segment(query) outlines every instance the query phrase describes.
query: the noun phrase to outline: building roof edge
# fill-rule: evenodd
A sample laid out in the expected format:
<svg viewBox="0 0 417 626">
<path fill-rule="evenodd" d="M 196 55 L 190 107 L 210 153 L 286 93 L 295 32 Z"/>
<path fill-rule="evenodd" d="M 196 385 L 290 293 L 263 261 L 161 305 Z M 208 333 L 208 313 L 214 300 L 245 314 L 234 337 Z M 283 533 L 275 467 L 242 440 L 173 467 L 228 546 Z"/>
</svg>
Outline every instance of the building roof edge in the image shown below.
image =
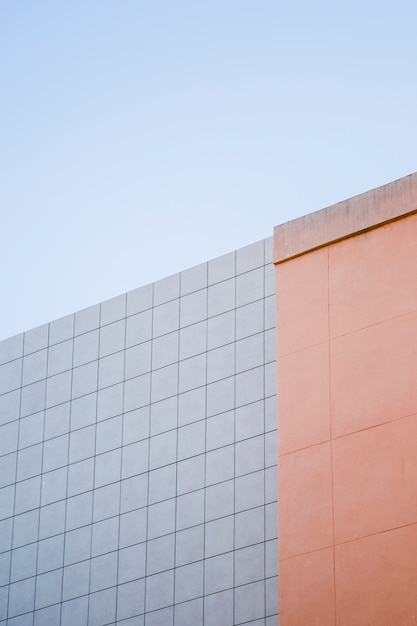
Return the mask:
<svg viewBox="0 0 417 626">
<path fill-rule="evenodd" d="M 274 232 L 273 263 L 278 264 L 316 249 L 374 228 L 417 212 L 417 172 L 400 179 L 336 204 L 275 227 Z"/>
</svg>

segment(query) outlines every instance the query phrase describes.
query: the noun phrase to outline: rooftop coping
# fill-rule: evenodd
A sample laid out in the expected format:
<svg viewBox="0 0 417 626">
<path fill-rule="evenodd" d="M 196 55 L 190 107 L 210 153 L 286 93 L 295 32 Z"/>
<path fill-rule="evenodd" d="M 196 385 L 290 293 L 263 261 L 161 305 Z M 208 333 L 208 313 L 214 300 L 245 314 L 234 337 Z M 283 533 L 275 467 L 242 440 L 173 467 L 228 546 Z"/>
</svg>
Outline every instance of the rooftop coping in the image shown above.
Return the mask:
<svg viewBox="0 0 417 626">
<path fill-rule="evenodd" d="M 330 244 L 356 235 L 417 212 L 417 172 L 400 179 L 336 204 L 275 227 L 274 234 L 273 263 L 278 264 Z"/>
</svg>

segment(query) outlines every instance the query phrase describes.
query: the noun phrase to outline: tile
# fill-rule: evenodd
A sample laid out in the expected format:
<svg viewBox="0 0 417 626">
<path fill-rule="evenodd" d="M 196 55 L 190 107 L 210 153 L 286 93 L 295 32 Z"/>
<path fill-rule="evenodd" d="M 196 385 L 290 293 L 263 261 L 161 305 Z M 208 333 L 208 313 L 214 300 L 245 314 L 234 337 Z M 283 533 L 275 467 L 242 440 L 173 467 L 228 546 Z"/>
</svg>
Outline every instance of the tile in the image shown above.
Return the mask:
<svg viewBox="0 0 417 626">
<path fill-rule="evenodd" d="M 33 577 L 12 584 L 10 585 L 8 611 L 9 617 L 11 617 L 34 610 L 35 577 Z"/>
<path fill-rule="evenodd" d="M 94 490 L 94 497 L 93 520 L 94 522 L 102 520 L 119 514 L 120 489 L 121 487 L 120 483 L 114 483 Z"/>
<path fill-rule="evenodd" d="M 147 373 L 151 371 L 151 342 L 149 341 L 129 348 L 125 352 L 125 379 L 127 379 Z"/>
<path fill-rule="evenodd" d="M 193 325 L 206 319 L 207 317 L 207 311 L 208 293 L 206 289 L 203 289 L 183 296 L 180 301 L 180 324 L 181 328 Z"/>
<path fill-rule="evenodd" d="M 131 316 L 151 308 L 153 301 L 153 284 L 149 284 L 138 288 L 134 290 L 127 293 L 127 315 Z"/>
<path fill-rule="evenodd" d="M 175 507 L 176 503 L 174 498 L 166 501 L 151 505 L 148 508 L 148 540 L 155 538 L 174 532 L 175 528 Z"/>
<path fill-rule="evenodd" d="M 56 320 L 50 323 L 49 328 L 49 345 L 51 345 L 64 341 L 73 337 L 74 331 L 74 314 L 71 314 Z"/>
<path fill-rule="evenodd" d="M 412 416 L 359 432 L 333 441 L 333 469 L 335 541 L 339 543 L 416 522 L 417 518 L 417 508 L 414 496 L 416 486 L 417 462 L 415 457 L 414 444 L 417 434 L 417 415 Z"/>
<path fill-rule="evenodd" d="M 312 445 L 330 440 L 330 399 L 329 376 L 329 346 L 327 342 L 282 357 L 277 360 L 279 394 L 278 395 L 279 443 L 279 453 L 283 454 Z"/>
<path fill-rule="evenodd" d="M 177 455 L 177 431 L 173 430 L 150 438 L 150 454 L 149 469 L 153 469 L 173 463 L 175 463 Z"/>
<path fill-rule="evenodd" d="M 262 543 L 265 539 L 265 507 L 258 507 L 236 514 L 234 519 L 235 529 L 235 546 L 237 549 L 255 544 Z M 274 512 L 277 510 L 275 506 Z"/>
<path fill-rule="evenodd" d="M 235 371 L 235 344 L 232 343 L 210 351 L 207 354 L 207 382 L 209 383 L 229 377 L 234 375 Z"/>
<path fill-rule="evenodd" d="M 144 612 L 145 590 L 144 580 L 136 580 L 117 587 L 117 619 L 119 620 L 133 616 Z M 136 622 L 132 622 L 132 626 L 136 625 Z M 126 625 L 130 624 L 130 619 L 126 624 Z M 137 624 L 143 624 L 143 622 L 137 622 Z"/>
<path fill-rule="evenodd" d="M 417 412 L 417 403 L 414 392 L 417 382 L 417 356 L 410 338 L 415 335 L 417 324 L 417 311 L 367 328 L 331 341 L 331 357 L 330 368 L 332 397 L 331 402 L 332 424 L 334 436 L 339 436 L 369 427 Z"/>
<path fill-rule="evenodd" d="M 263 298 L 264 294 L 264 270 L 263 266 L 237 276 L 236 281 L 236 306 L 239 307 Z"/>
<path fill-rule="evenodd" d="M 22 372 L 22 358 L 5 364 L 0 366 L 0 394 L 6 393 L 15 389 L 19 388 L 21 386 Z M 34 377 L 31 375 L 27 377 L 29 380 Z M 37 357 L 32 357 L 36 360 L 37 360 Z M 30 357 L 25 357 L 28 359 Z"/>
<path fill-rule="evenodd" d="M 98 383 L 98 361 L 94 361 L 75 368 L 72 372 L 72 398 L 76 398 L 97 391 Z M 48 385 L 50 379 L 48 379 Z"/>
<path fill-rule="evenodd" d="M 124 378 L 125 355 L 123 351 L 101 358 L 98 363 L 99 363 L 98 388 L 100 389 L 122 382 Z"/>
<path fill-rule="evenodd" d="M 37 576 L 36 585 L 35 608 L 39 609 L 50 605 L 59 603 L 61 599 L 62 578 L 63 574 L 62 571 L 49 572 Z"/>
<path fill-rule="evenodd" d="M 245 372 L 241 373 L 236 376 L 236 405 L 237 407 L 257 401 L 264 397 L 264 367 L 258 367 Z"/>
<path fill-rule="evenodd" d="M 234 601 L 235 605 L 235 623 L 238 624 L 251 620 L 265 616 L 265 583 L 263 582 L 257 582 L 236 588 Z"/>
<path fill-rule="evenodd" d="M 98 423 L 96 427 L 96 443 L 95 454 L 100 454 L 111 450 L 120 447 L 122 443 L 122 416 L 118 416 Z"/>
<path fill-rule="evenodd" d="M 61 626 L 73 626 L 74 622 L 81 626 L 87 626 L 88 614 L 88 596 L 84 596 L 62 603 L 61 622 Z"/>
<path fill-rule="evenodd" d="M 234 252 L 229 253 L 209 261 L 208 266 L 208 281 L 209 285 L 214 284 L 232 277 L 235 275 L 236 267 L 236 253 Z"/>
<path fill-rule="evenodd" d="M 131 411 L 123 415 L 123 445 L 127 445 L 143 439 L 149 437 L 149 423 L 150 419 L 149 417 L 150 407 L 142 407 L 142 408 Z"/>
<path fill-rule="evenodd" d="M 239 249 L 236 252 L 236 270 L 237 274 L 240 274 L 261 266 L 264 264 L 265 254 L 265 244 L 264 240 L 259 241 Z"/>
<path fill-rule="evenodd" d="M 20 334 L 0 341 L 0 364 L 17 359 L 23 356 L 23 344 L 24 334 Z"/>
<path fill-rule="evenodd" d="M 174 594 L 174 570 L 147 577 L 146 594 L 146 603 L 147 611 L 152 611 L 173 604 Z"/>
<path fill-rule="evenodd" d="M 199 455 L 185 460 L 178 463 L 177 480 L 177 494 L 179 495 L 199 489 L 204 488 L 205 476 L 205 455 Z"/>
<path fill-rule="evenodd" d="M 179 358 L 182 360 L 205 352 L 207 343 L 207 321 L 203 321 L 180 329 Z"/>
<path fill-rule="evenodd" d="M 235 278 L 231 278 L 231 279 L 223 281 L 208 287 L 208 317 L 212 317 L 234 309 L 236 305 L 236 282 Z"/>
<path fill-rule="evenodd" d="M 99 353 L 100 358 L 119 351 L 125 349 L 125 320 L 119 320 L 119 321 L 109 324 L 100 328 Z"/>
<path fill-rule="evenodd" d="M 15 514 L 19 514 L 39 507 L 40 503 L 41 481 L 41 477 L 37 476 L 18 483 L 16 484 L 15 509 Z"/>
<path fill-rule="evenodd" d="M 234 513 L 234 489 L 235 485 L 233 480 L 229 480 L 206 488 L 205 512 L 206 520 L 207 521 L 230 515 Z"/>
<path fill-rule="evenodd" d="M 95 463 L 94 486 L 96 488 L 120 480 L 121 470 L 121 449 L 118 449 L 99 455 L 95 457 Z"/>
<path fill-rule="evenodd" d="M 36 352 L 27 356 L 23 359 L 23 371 L 21 368 L 22 364 L 22 360 L 16 360 L 11 363 L 1 367 L 2 386 L 7 377 L 11 377 L 16 378 L 16 383 L 14 386 L 11 378 L 9 385 L 11 385 L 10 389 L 20 385 L 19 383 L 21 375 L 21 385 L 27 385 L 36 382 L 46 377 L 48 351 L 45 349 Z M 12 374 L 15 370 L 17 374 Z"/>
<path fill-rule="evenodd" d="M 142 474 L 121 481 L 121 487 L 120 485 L 121 492 L 120 507 L 122 513 L 139 508 L 143 507 L 147 505 L 148 491 L 148 478 L 147 474 Z"/>
<path fill-rule="evenodd" d="M 48 351 L 48 376 L 60 373 L 72 368 L 73 358 L 73 340 L 72 339 L 60 343 L 50 347 Z"/>
<path fill-rule="evenodd" d="M 207 287 L 208 281 L 208 263 L 203 263 L 188 269 L 181 272 L 181 287 L 181 297 L 187 294 Z"/>
<path fill-rule="evenodd" d="M 85 560 L 90 558 L 91 542 L 91 526 L 85 526 L 69 532 L 65 533 L 65 542 L 64 565 L 66 566 L 81 561 Z"/>
<path fill-rule="evenodd" d="M 258 581 L 264 578 L 265 574 L 265 548 L 264 544 L 260 543 L 247 547 L 237 549 L 234 554 L 235 562 L 235 585 L 239 586 Z"/>
<path fill-rule="evenodd" d="M 172 464 L 149 472 L 149 504 L 153 504 L 160 501 L 175 497 L 176 491 L 176 478 L 177 474 L 176 469 L 176 465 Z"/>
<path fill-rule="evenodd" d="M 203 596 L 203 571 L 204 565 L 202 561 L 200 561 L 195 563 L 176 568 L 175 573 L 175 602 L 176 604 L 198 598 Z"/>
<path fill-rule="evenodd" d="M 9 392 L 0 396 L 0 425 L 2 425 L 15 420 L 19 418 L 20 406 L 20 388 L 11 392 Z"/>
<path fill-rule="evenodd" d="M 204 591 L 205 595 L 225 590 L 233 587 L 234 572 L 233 551 L 222 555 L 205 559 L 204 564 L 205 569 L 204 584 Z"/>
<path fill-rule="evenodd" d="M 236 334 L 235 316 L 236 318 L 235 310 L 216 316 L 207 320 L 207 349 L 211 350 L 234 341 Z"/>
<path fill-rule="evenodd" d="M 264 337 L 262 332 L 244 339 L 236 342 L 236 372 L 238 373 L 260 366 L 264 365 Z"/>
<path fill-rule="evenodd" d="M 228 480 L 233 478 L 235 469 L 234 466 L 234 446 L 228 446 L 206 453 L 206 485 L 210 485 Z"/>
<path fill-rule="evenodd" d="M 120 516 L 120 526 L 119 549 L 134 545 L 145 541 L 147 536 L 146 525 L 147 527 L 147 514 L 146 509 L 141 509 L 126 513 Z M 152 538 L 149 534 L 148 538 Z"/>
<path fill-rule="evenodd" d="M 109 519 L 98 522 L 93 525 L 91 552 L 91 556 L 96 556 L 118 549 L 118 542 L 119 520 L 117 516 Z"/>
<path fill-rule="evenodd" d="M 238 476 L 257 471 L 264 468 L 265 462 L 265 438 L 263 434 L 259 436 L 255 437 L 236 443 L 235 448 L 235 475 Z"/>
<path fill-rule="evenodd" d="M 328 248 L 323 248 L 280 264 L 276 266 L 276 284 L 277 294 L 282 294 L 276 301 L 278 335 L 277 340 L 278 357 L 328 340 Z M 279 331 L 285 328 L 285 332 Z"/>
<path fill-rule="evenodd" d="M 204 515 L 205 497 L 204 490 L 199 490 L 180 496 L 178 496 L 176 500 L 176 530 L 178 531 L 204 523 Z M 169 528 L 173 528 L 171 524 Z"/>
<path fill-rule="evenodd" d="M 70 404 L 69 402 L 50 408 L 45 411 L 45 439 L 46 439 L 61 435 L 69 432 L 70 414 Z"/>
<path fill-rule="evenodd" d="M 137 407 L 133 406 L 136 402 L 135 389 L 131 389 L 127 382 L 125 385 L 121 384 L 117 384 L 99 391 L 97 395 L 97 420 L 100 421 L 117 415 L 123 413 L 124 393 L 124 388 L 127 388 L 125 407 L 125 411 L 129 411 Z M 143 390 L 142 384 L 137 385 L 137 379 L 134 379 L 132 386 Z M 149 380 L 141 379 L 141 383 L 145 386 L 149 385 Z"/>
<path fill-rule="evenodd" d="M 234 411 L 230 411 L 208 418 L 206 421 L 206 450 L 208 451 L 234 443 L 235 434 L 234 429 L 235 426 Z"/>
<path fill-rule="evenodd" d="M 204 610 L 205 626 L 230 626 L 233 622 L 233 589 L 205 596 L 204 599 Z"/>
<path fill-rule="evenodd" d="M 175 564 L 177 566 L 185 565 L 197 561 L 202 560 L 204 555 L 204 525 L 201 524 L 181 531 L 176 531 Z"/>
<path fill-rule="evenodd" d="M 179 364 L 179 393 L 183 393 L 206 384 L 206 355 L 202 354 L 182 361 Z"/>
<path fill-rule="evenodd" d="M 149 373 L 126 381 L 124 385 L 124 411 L 130 411 L 150 404 L 151 392 L 151 378 Z M 163 397 L 164 391 L 161 381 L 159 381 L 161 386 L 159 391 Z"/>
<path fill-rule="evenodd" d="M 280 571 L 278 591 L 279 597 L 280 622 L 295 626 L 299 624 L 315 624 L 322 626 L 332 626 L 336 623 L 335 608 L 335 592 L 333 548 L 328 548 L 312 552 L 280 561 Z M 357 602 L 355 598 L 353 605 Z M 364 617 L 362 613 L 360 620 Z M 300 598 L 304 599 L 300 603 Z M 338 620 L 340 616 L 338 611 Z"/>
<path fill-rule="evenodd" d="M 11 556 L 10 583 L 12 583 L 24 579 L 32 577 L 36 574 L 37 550 L 37 545 L 36 543 L 18 548 L 12 551 Z"/>
<path fill-rule="evenodd" d="M 265 490 L 265 472 L 260 471 L 254 473 L 248 474 L 241 477 L 237 477 L 235 481 L 235 510 L 238 512 L 259 506 L 264 504 L 265 498 L 264 492 Z"/>
<path fill-rule="evenodd" d="M 184 624 L 193 624 L 193 626 L 203 626 L 203 599 L 201 598 L 182 603 L 175 606 L 175 610 L 174 623 L 175 626 L 180 626 Z"/>
<path fill-rule="evenodd" d="M 77 367 L 98 359 L 99 347 L 99 332 L 98 329 L 85 333 L 74 339 L 73 360 L 73 366 Z"/>
<path fill-rule="evenodd" d="M 178 460 L 182 460 L 191 457 L 204 453 L 205 449 L 205 435 L 206 425 L 204 420 L 178 428 Z"/>
<path fill-rule="evenodd" d="M 176 396 L 157 402 L 153 402 L 150 408 L 151 418 L 151 435 L 156 435 L 176 428 L 177 424 L 177 410 L 178 400 Z"/>
<path fill-rule="evenodd" d="M 32 537 L 32 529 L 38 529 L 38 515 L 39 517 L 39 539 L 44 539 L 64 532 L 65 522 L 65 501 L 61 500 L 52 504 L 40 507 L 40 516 L 38 511 L 32 512 L 25 514 L 27 517 L 24 523 L 28 523 L 26 529 Z M 34 539 L 30 538 L 27 542 Z"/>
<path fill-rule="evenodd" d="M 98 304 L 84 309 L 75 313 L 75 336 L 83 334 L 98 328 L 100 320 L 100 305 Z"/>
<path fill-rule="evenodd" d="M 235 405 L 235 382 L 234 377 L 230 377 L 207 385 L 207 417 L 225 412 L 233 409 Z"/>
<path fill-rule="evenodd" d="M 84 493 L 68 498 L 67 502 L 66 519 L 66 530 L 68 531 L 92 523 L 93 497 L 93 491 L 89 491 Z"/>
<path fill-rule="evenodd" d="M 145 577 L 146 555 L 146 543 L 141 543 L 119 550 L 118 577 L 118 581 L 119 585 L 131 581 Z"/>
<path fill-rule="evenodd" d="M 126 347 L 130 347 L 146 341 L 150 340 L 152 336 L 152 310 L 146 310 L 127 318 L 126 323 Z"/>
<path fill-rule="evenodd" d="M 158 369 L 167 365 L 169 365 L 178 361 L 179 341 L 179 331 L 175 331 L 156 338 L 152 342 L 152 369 Z"/>
<path fill-rule="evenodd" d="M 181 426 L 200 420 L 205 418 L 206 412 L 206 387 L 203 387 L 178 395 L 178 425 Z"/>
<path fill-rule="evenodd" d="M 48 343 L 49 329 L 49 324 L 45 324 L 35 328 L 28 331 L 24 333 L 24 353 L 25 355 L 47 347 Z"/>
<path fill-rule="evenodd" d="M 259 435 L 264 432 L 264 423 L 265 419 L 264 414 L 266 411 L 263 400 L 245 405 L 236 409 L 235 416 L 236 414 L 236 441 L 240 441 L 252 437 Z M 276 423 L 274 425 L 276 429 Z"/>
<path fill-rule="evenodd" d="M 180 283 L 180 274 L 178 273 L 156 281 L 153 286 L 154 288 L 154 299 L 153 303 L 155 307 L 156 306 L 175 299 L 179 297 Z"/>
<path fill-rule="evenodd" d="M 154 307 L 152 311 L 153 315 L 153 321 L 152 332 L 154 338 L 164 334 L 178 330 L 179 326 L 179 298 L 165 304 Z"/>
<path fill-rule="evenodd" d="M 62 534 L 39 541 L 38 547 L 37 568 L 37 573 L 43 573 L 57 569 L 63 566 L 64 546 L 64 535 Z"/>
<path fill-rule="evenodd" d="M 151 382 L 151 395 L 152 403 L 178 394 L 178 364 L 176 363 L 153 372 Z M 145 404 L 144 399 L 141 404 Z"/>
<path fill-rule="evenodd" d="M 331 460 L 330 443 L 324 443 L 297 452 L 291 453 L 280 458 L 279 472 L 279 520 L 278 524 L 280 531 L 279 542 L 281 560 L 287 558 L 327 547 L 333 544 L 332 489 Z"/>
<path fill-rule="evenodd" d="M 240 307 L 236 310 L 236 339 L 238 340 L 264 331 L 264 302 L 260 300 Z M 275 314 L 274 316 L 274 326 L 275 324 Z"/>
<path fill-rule="evenodd" d="M 118 556 L 117 552 L 111 552 L 91 559 L 90 591 L 93 592 L 116 586 L 117 582 L 118 562 Z"/>
<path fill-rule="evenodd" d="M 126 316 L 126 294 L 122 294 L 101 303 L 100 318 L 100 325 L 103 326 L 122 319 Z"/>
<path fill-rule="evenodd" d="M 113 621 L 116 615 L 116 587 L 90 594 L 89 599 L 89 624 L 100 624 L 109 623 L 109 620 Z"/>
<path fill-rule="evenodd" d="M 211 557 L 234 550 L 234 519 L 232 515 L 229 516 L 206 523 L 205 532 L 205 558 Z"/>
<path fill-rule="evenodd" d="M 170 534 L 147 542 L 146 574 L 149 575 L 155 574 L 167 570 L 174 568 L 175 541 L 175 534 Z"/>
</svg>

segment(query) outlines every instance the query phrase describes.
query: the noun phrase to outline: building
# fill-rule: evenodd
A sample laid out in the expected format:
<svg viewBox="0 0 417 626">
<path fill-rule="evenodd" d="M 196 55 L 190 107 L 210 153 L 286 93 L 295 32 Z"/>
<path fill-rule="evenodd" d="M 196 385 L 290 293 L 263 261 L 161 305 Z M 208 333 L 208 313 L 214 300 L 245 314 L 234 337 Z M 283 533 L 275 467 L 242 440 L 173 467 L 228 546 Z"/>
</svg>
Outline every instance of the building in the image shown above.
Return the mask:
<svg viewBox="0 0 417 626">
<path fill-rule="evenodd" d="M 417 462 L 414 448 L 417 432 L 417 353 L 412 339 L 417 336 L 417 174 L 276 228 L 273 237 L 4 341 L 0 343 L 0 626 L 230 626 L 234 625 L 273 626 L 279 626 L 406 625 L 417 623 Z"/>
<path fill-rule="evenodd" d="M 262 624 L 277 625 L 277 464 L 276 435 L 275 304 L 271 238 L 2 342 L 0 376 L 0 622 L 1 626 L 71 626 L 115 624 L 135 626 Z"/>
</svg>

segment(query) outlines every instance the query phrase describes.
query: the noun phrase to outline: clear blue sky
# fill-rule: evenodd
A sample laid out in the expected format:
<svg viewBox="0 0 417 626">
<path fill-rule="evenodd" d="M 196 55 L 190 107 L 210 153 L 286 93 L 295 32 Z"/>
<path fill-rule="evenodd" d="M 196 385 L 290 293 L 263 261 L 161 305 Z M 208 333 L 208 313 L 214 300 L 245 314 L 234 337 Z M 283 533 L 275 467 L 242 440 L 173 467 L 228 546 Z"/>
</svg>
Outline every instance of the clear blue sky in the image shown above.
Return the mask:
<svg viewBox="0 0 417 626">
<path fill-rule="evenodd" d="M 0 337 L 6 337 L 271 235 L 273 226 L 417 171 L 417 46 L 416 41 L 417 5 L 415 0 L 382 1 L 266 0 L 72 0 L 68 2 L 21 0 L 0 3 L 0 268 Z"/>
</svg>

